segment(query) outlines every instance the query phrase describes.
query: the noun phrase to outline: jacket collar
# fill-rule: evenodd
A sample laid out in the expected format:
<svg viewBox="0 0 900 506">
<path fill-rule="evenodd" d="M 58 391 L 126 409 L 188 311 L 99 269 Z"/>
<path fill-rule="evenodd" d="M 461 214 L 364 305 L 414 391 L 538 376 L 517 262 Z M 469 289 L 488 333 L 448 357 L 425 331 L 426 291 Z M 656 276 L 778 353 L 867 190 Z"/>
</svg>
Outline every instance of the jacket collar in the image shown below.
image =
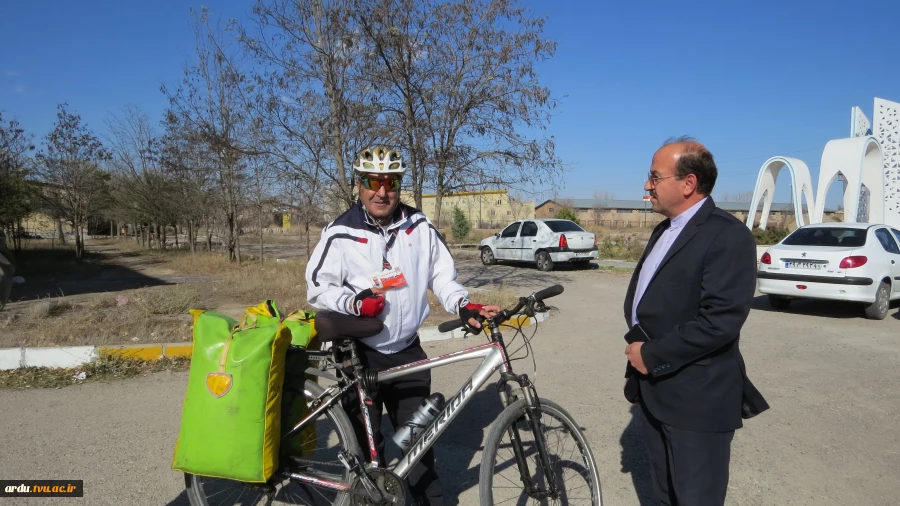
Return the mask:
<svg viewBox="0 0 900 506">
<path fill-rule="evenodd" d="M 381 228 L 387 230 L 391 230 L 400 226 L 407 220 L 409 216 L 403 204 L 399 203 L 387 223 L 383 225 L 379 225 L 369 213 L 359 198 L 356 204 L 361 214 L 362 214 L 364 223 L 369 226 L 376 229 Z"/>
</svg>

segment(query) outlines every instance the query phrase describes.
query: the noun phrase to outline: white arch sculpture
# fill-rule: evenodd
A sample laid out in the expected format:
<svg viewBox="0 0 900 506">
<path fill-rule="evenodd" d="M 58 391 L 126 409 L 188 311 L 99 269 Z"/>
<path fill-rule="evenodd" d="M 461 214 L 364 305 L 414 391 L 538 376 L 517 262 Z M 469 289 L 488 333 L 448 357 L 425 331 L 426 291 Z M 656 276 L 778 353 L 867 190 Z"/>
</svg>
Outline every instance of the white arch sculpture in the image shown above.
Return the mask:
<svg viewBox="0 0 900 506">
<path fill-rule="evenodd" d="M 760 169 L 747 220 L 748 228 L 752 229 L 754 225 L 756 214 L 760 200 L 764 199 L 763 208 L 759 225 L 760 229 L 766 229 L 769 214 L 774 196 L 775 184 L 781 169 L 786 168 L 790 174 L 793 193 L 792 198 L 795 220 L 798 227 L 807 224 L 803 212 L 801 195 L 806 197 L 807 207 L 811 221 L 813 216 L 814 196 L 809 168 L 801 159 L 777 156 L 767 160 Z"/>
<path fill-rule="evenodd" d="M 885 218 L 884 207 L 884 181 L 882 148 L 878 140 L 870 136 L 857 137 L 833 140 L 827 143 L 823 152 L 818 181 L 815 210 L 811 218 L 811 223 L 821 223 L 823 219 L 826 196 L 830 187 L 841 173 L 846 181 L 843 192 L 844 222 L 858 222 L 857 212 L 859 208 L 861 191 L 863 184 L 869 191 L 869 209 L 867 222 L 876 223 L 883 223 Z"/>
<path fill-rule="evenodd" d="M 843 193 L 844 221 L 856 223 L 862 185 L 869 190 L 869 205 L 868 222 L 883 223 L 885 219 L 885 193 L 882 148 L 877 139 L 870 135 L 829 141 L 824 149 L 820 168 L 817 194 L 814 199 L 809 170 L 806 164 L 799 159 L 779 156 L 770 158 L 761 167 L 747 220 L 747 227 L 753 229 L 756 213 L 760 200 L 765 198 L 759 226 L 763 231 L 767 225 L 777 177 L 782 168 L 787 168 L 791 179 L 795 220 L 798 227 L 807 224 L 802 211 L 802 196 L 806 196 L 806 204 L 809 211 L 809 223 L 822 223 L 826 197 L 830 187 L 840 174 L 847 180 Z"/>
</svg>

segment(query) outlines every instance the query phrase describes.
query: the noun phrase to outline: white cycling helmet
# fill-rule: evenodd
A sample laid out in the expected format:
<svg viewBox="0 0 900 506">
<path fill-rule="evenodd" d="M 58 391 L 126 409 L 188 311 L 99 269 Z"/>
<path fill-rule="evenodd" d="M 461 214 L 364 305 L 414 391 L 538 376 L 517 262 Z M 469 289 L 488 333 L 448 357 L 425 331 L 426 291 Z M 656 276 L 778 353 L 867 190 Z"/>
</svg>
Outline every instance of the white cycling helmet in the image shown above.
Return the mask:
<svg viewBox="0 0 900 506">
<path fill-rule="evenodd" d="M 370 149 L 365 149 L 360 155 L 359 159 L 354 162 L 354 170 L 358 173 L 379 173 L 403 175 L 406 169 L 400 155 L 397 151 L 383 147 L 375 147 Z"/>
</svg>

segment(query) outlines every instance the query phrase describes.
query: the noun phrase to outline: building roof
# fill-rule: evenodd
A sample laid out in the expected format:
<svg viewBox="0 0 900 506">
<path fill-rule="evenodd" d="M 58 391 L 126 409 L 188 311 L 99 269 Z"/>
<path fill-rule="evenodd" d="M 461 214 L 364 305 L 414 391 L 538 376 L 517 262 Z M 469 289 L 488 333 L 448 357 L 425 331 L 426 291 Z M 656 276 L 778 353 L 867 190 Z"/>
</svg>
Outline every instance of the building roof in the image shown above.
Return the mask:
<svg viewBox="0 0 900 506">
<path fill-rule="evenodd" d="M 650 208 L 649 201 L 642 200 L 570 199 L 561 199 L 559 201 L 551 200 L 547 200 L 536 206 L 536 210 L 550 203 L 554 203 L 558 206 L 563 206 L 561 201 L 569 205 L 574 209 L 581 210 L 589 210 L 594 208 L 598 205 L 604 209 L 642 210 Z M 716 202 L 717 207 L 730 212 L 748 212 L 751 206 L 751 202 L 720 202 Z M 793 204 L 789 203 L 774 203 L 773 201 L 770 212 L 789 212 L 793 211 Z M 824 212 L 835 212 L 838 210 L 831 208 L 826 208 Z M 805 204 L 802 211 L 807 212 L 807 207 Z"/>
<path fill-rule="evenodd" d="M 482 190 L 480 191 L 471 191 L 465 192 L 447 193 L 442 196 L 444 197 L 464 196 L 483 195 L 492 195 L 507 194 L 509 190 Z M 433 194 L 423 194 L 421 198 L 433 198 L 437 195 L 432 193 Z"/>
</svg>

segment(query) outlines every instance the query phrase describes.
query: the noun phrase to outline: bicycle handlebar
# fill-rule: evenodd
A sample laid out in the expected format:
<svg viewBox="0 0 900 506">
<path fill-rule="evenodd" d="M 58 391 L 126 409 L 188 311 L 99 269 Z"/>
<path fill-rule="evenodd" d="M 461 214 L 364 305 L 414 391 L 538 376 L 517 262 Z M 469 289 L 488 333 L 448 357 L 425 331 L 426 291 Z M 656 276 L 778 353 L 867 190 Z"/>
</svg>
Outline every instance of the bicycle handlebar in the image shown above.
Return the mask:
<svg viewBox="0 0 900 506">
<path fill-rule="evenodd" d="M 556 296 L 564 292 L 564 288 L 562 285 L 557 284 L 544 289 L 537 292 L 532 295 L 536 301 L 542 301 L 545 299 Z"/>
<path fill-rule="evenodd" d="M 455 320 L 449 321 L 439 324 L 438 328 L 439 332 L 444 333 L 454 330 L 463 326 L 463 322 L 459 319 Z"/>
<path fill-rule="evenodd" d="M 541 290 L 534 293 L 530 296 L 521 298 L 515 307 L 511 309 L 501 310 L 493 320 L 498 325 L 503 323 L 508 320 L 513 316 L 519 313 L 520 310 L 528 304 L 532 305 L 536 302 L 541 302 L 546 299 L 559 295 L 564 292 L 564 287 L 557 284 Z M 438 328 L 439 332 L 444 333 L 463 327 L 464 323 L 458 319 L 439 324 Z"/>
</svg>

